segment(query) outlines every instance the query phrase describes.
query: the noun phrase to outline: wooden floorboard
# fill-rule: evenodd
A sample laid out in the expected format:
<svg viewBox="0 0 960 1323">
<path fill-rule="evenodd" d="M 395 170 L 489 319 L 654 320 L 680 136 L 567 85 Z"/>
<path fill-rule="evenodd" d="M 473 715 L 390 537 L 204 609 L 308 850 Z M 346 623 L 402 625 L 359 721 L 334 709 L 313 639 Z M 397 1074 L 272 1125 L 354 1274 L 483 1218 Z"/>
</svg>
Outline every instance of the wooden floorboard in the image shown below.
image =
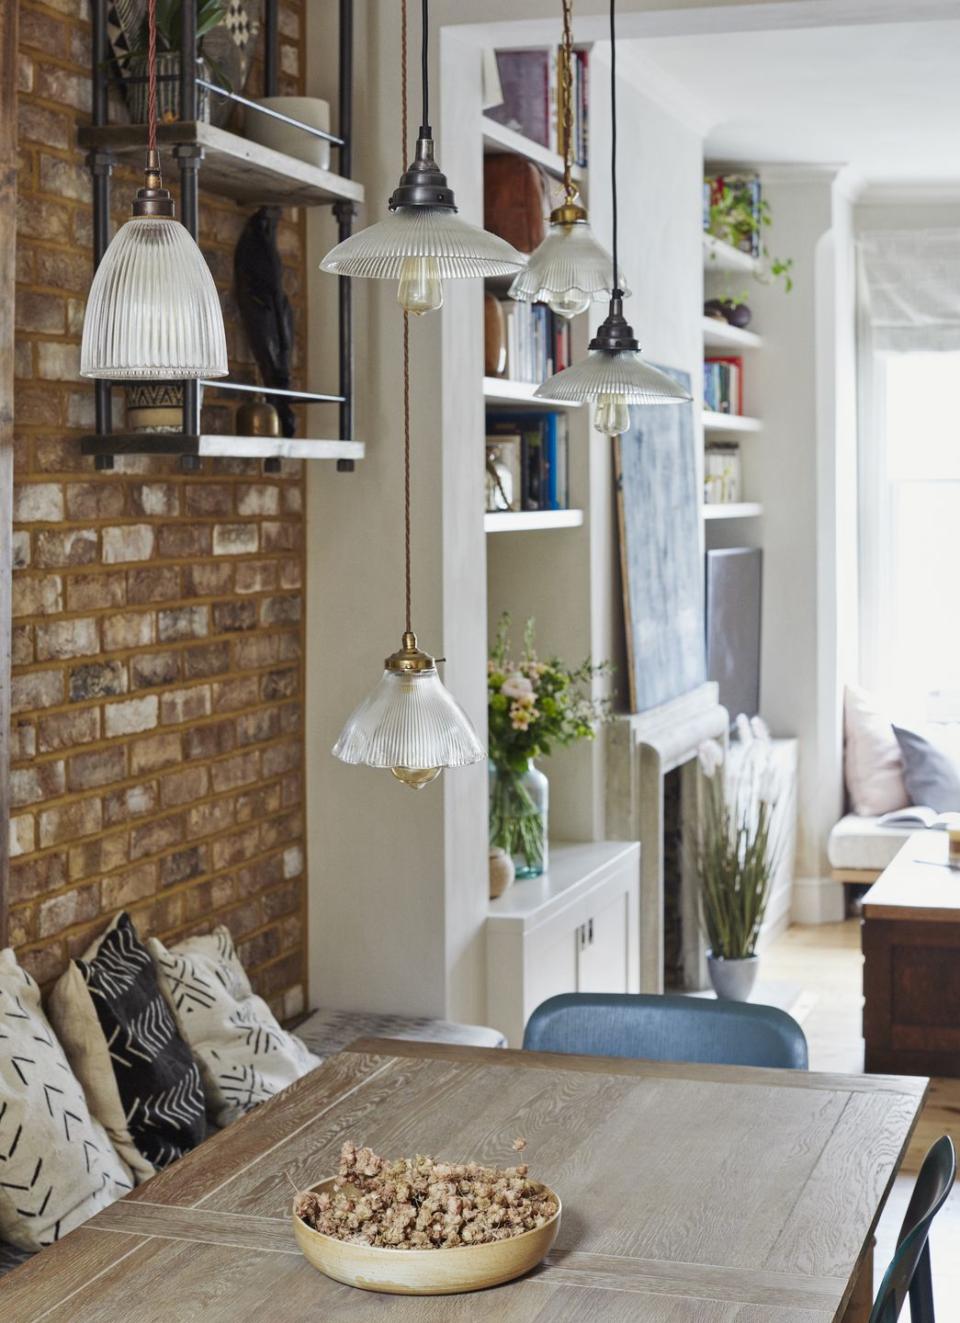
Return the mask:
<svg viewBox="0 0 960 1323">
<path fill-rule="evenodd" d="M 862 1004 L 862 964 L 859 920 L 851 919 L 841 923 L 806 927 L 794 926 L 777 938 L 763 955 L 761 979 L 784 980 L 801 985 L 804 990 L 802 1024 L 808 1040 L 811 1070 L 854 1074 L 863 1071 Z M 875 1269 L 877 1284 L 890 1259 L 916 1174 L 930 1145 L 943 1134 L 950 1134 L 960 1152 L 960 1079 L 933 1078 L 922 1113 L 877 1230 Z M 938 1319 L 960 1319 L 960 1188 L 958 1184 L 934 1225 L 931 1242 Z"/>
</svg>

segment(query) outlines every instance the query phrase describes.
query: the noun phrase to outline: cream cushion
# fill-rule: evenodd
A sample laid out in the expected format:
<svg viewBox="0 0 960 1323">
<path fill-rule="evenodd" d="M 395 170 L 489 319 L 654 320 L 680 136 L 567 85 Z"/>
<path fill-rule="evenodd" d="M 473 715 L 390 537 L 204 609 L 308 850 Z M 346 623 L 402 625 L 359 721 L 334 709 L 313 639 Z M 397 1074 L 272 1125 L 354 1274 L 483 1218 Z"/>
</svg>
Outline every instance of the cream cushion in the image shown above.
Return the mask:
<svg viewBox="0 0 960 1323">
<path fill-rule="evenodd" d="M 221 925 L 209 935 L 190 938 L 168 950 L 157 938 L 149 939 L 147 944 L 154 961 L 160 987 L 200 1067 L 209 1116 L 222 1127 L 286 1087 L 321 1063 L 296 1036 L 283 1030 L 264 1001 L 255 995 L 235 950 L 229 930 Z"/>
<path fill-rule="evenodd" d="M 84 1093 L 42 1009 L 39 989 L 29 974 L 18 965 L 12 949 L 0 951 L 0 1206 L 0 1238 L 22 1249 L 34 1251 L 55 1241 L 133 1188 L 132 1172 L 114 1150 L 101 1124 L 90 1113 Z"/>
<path fill-rule="evenodd" d="M 828 842 L 828 859 L 834 869 L 849 870 L 881 871 L 888 866 L 911 834 L 917 830 L 917 826 L 897 827 L 885 827 L 878 824 L 877 819 L 850 814 L 839 821 L 831 831 Z"/>
<path fill-rule="evenodd" d="M 844 766 L 846 786 L 851 808 L 856 815 L 877 816 L 905 807 L 910 801 L 904 778 L 904 761 L 891 721 L 879 708 L 868 692 L 855 686 L 846 686 L 844 700 Z"/>
</svg>

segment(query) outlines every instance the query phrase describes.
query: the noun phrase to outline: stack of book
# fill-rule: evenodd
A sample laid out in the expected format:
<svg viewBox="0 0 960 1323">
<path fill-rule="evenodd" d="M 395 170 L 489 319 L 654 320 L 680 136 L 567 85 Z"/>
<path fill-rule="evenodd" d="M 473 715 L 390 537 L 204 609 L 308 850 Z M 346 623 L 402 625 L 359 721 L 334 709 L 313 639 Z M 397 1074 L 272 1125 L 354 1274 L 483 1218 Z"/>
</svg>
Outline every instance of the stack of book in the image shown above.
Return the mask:
<svg viewBox="0 0 960 1323">
<path fill-rule="evenodd" d="M 559 47 L 495 51 L 503 102 L 485 112 L 491 119 L 562 155 L 562 126 L 565 107 L 562 86 L 559 78 L 561 55 Z M 574 53 L 572 98 L 573 104 L 573 156 L 577 166 L 586 167 L 588 154 L 588 51 L 577 49 Z"/>
<path fill-rule="evenodd" d="M 505 324 L 506 358 L 503 376 L 511 380 L 539 384 L 571 363 L 569 321 L 553 314 L 547 305 L 518 302 L 509 299 L 502 302 Z"/>
<path fill-rule="evenodd" d="M 487 509 L 521 511 L 560 510 L 569 508 L 568 451 L 567 416 L 556 412 L 498 413 L 488 413 L 486 429 Z"/>
<path fill-rule="evenodd" d="M 710 357 L 704 361 L 704 408 L 713 412 L 739 415 L 743 415 L 743 384 L 742 357 Z"/>
</svg>

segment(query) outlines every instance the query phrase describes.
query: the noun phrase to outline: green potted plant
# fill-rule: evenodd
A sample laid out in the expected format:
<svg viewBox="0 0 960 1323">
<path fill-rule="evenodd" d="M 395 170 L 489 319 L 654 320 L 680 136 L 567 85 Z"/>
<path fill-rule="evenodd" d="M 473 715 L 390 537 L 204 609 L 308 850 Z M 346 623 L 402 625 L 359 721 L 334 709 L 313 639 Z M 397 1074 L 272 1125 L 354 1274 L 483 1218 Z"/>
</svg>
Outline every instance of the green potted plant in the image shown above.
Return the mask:
<svg viewBox="0 0 960 1323">
<path fill-rule="evenodd" d="M 760 192 L 759 181 L 755 176 L 733 175 L 716 175 L 708 178 L 709 200 L 708 233 L 728 244 L 759 259 L 757 277 L 763 284 L 782 279 L 785 292 L 789 293 L 793 286 L 793 259 L 772 256 L 764 240 L 764 232 L 773 222 L 769 204 Z M 727 301 L 737 307 L 743 302 L 743 298 L 727 294 Z"/>
<path fill-rule="evenodd" d="M 547 865 L 548 778 L 534 764 L 534 759 L 581 740 L 593 738 L 597 726 L 609 716 L 610 700 L 594 698 L 590 692 L 593 680 L 611 669 L 609 663 L 594 665 L 588 660 L 574 670 L 557 658 L 542 662 L 535 652 L 533 619 L 526 621 L 523 652 L 517 661 L 510 658 L 509 614 L 500 616 L 496 640 L 488 665 L 488 727 L 490 794 L 490 846 L 502 848 L 513 857 L 517 878 L 539 876 Z"/>
<path fill-rule="evenodd" d="M 750 722 L 742 715 L 736 720 L 737 741 L 728 752 L 715 740 L 704 741 L 698 752 L 704 790 L 698 851 L 701 921 L 708 943 L 708 969 L 717 997 L 747 1001 L 756 978 L 758 963 L 756 947 L 777 862 L 775 844 L 771 838 L 771 818 L 777 795 L 777 781 L 769 735 L 759 717 Z"/>
<path fill-rule="evenodd" d="M 183 0 L 157 0 L 156 7 L 158 84 L 157 89 L 158 120 L 171 123 L 180 117 L 180 43 Z M 228 76 L 219 61 L 210 54 L 204 39 L 222 23 L 228 11 L 224 0 L 188 0 L 197 7 L 198 74 L 207 80 L 217 82 L 228 90 L 232 90 Z M 145 79 L 148 72 L 148 31 L 146 18 L 132 39 L 129 51 L 118 59 L 122 74 L 130 78 Z M 144 80 L 127 84 L 126 91 L 132 122 L 145 124 L 147 117 L 147 85 Z M 198 119 L 208 122 L 211 118 L 210 94 L 203 88 L 198 88 Z M 227 114 L 231 105 L 226 99 L 218 98 Z"/>
</svg>

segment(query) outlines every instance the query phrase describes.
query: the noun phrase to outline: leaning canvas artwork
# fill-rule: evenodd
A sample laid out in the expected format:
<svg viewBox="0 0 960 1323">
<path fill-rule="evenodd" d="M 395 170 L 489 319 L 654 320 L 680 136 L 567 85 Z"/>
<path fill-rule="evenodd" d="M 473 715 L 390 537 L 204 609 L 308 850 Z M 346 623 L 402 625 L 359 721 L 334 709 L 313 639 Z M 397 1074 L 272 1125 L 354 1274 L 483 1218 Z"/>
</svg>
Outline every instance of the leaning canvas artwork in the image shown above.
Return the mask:
<svg viewBox="0 0 960 1323">
<path fill-rule="evenodd" d="M 643 405 L 631 407 L 631 430 L 616 438 L 615 464 L 630 704 L 632 712 L 645 711 L 693 689 L 705 680 L 705 642 L 696 458 L 692 402 L 677 406 Z M 666 367 L 662 369 L 689 389 L 690 374 Z"/>
</svg>

